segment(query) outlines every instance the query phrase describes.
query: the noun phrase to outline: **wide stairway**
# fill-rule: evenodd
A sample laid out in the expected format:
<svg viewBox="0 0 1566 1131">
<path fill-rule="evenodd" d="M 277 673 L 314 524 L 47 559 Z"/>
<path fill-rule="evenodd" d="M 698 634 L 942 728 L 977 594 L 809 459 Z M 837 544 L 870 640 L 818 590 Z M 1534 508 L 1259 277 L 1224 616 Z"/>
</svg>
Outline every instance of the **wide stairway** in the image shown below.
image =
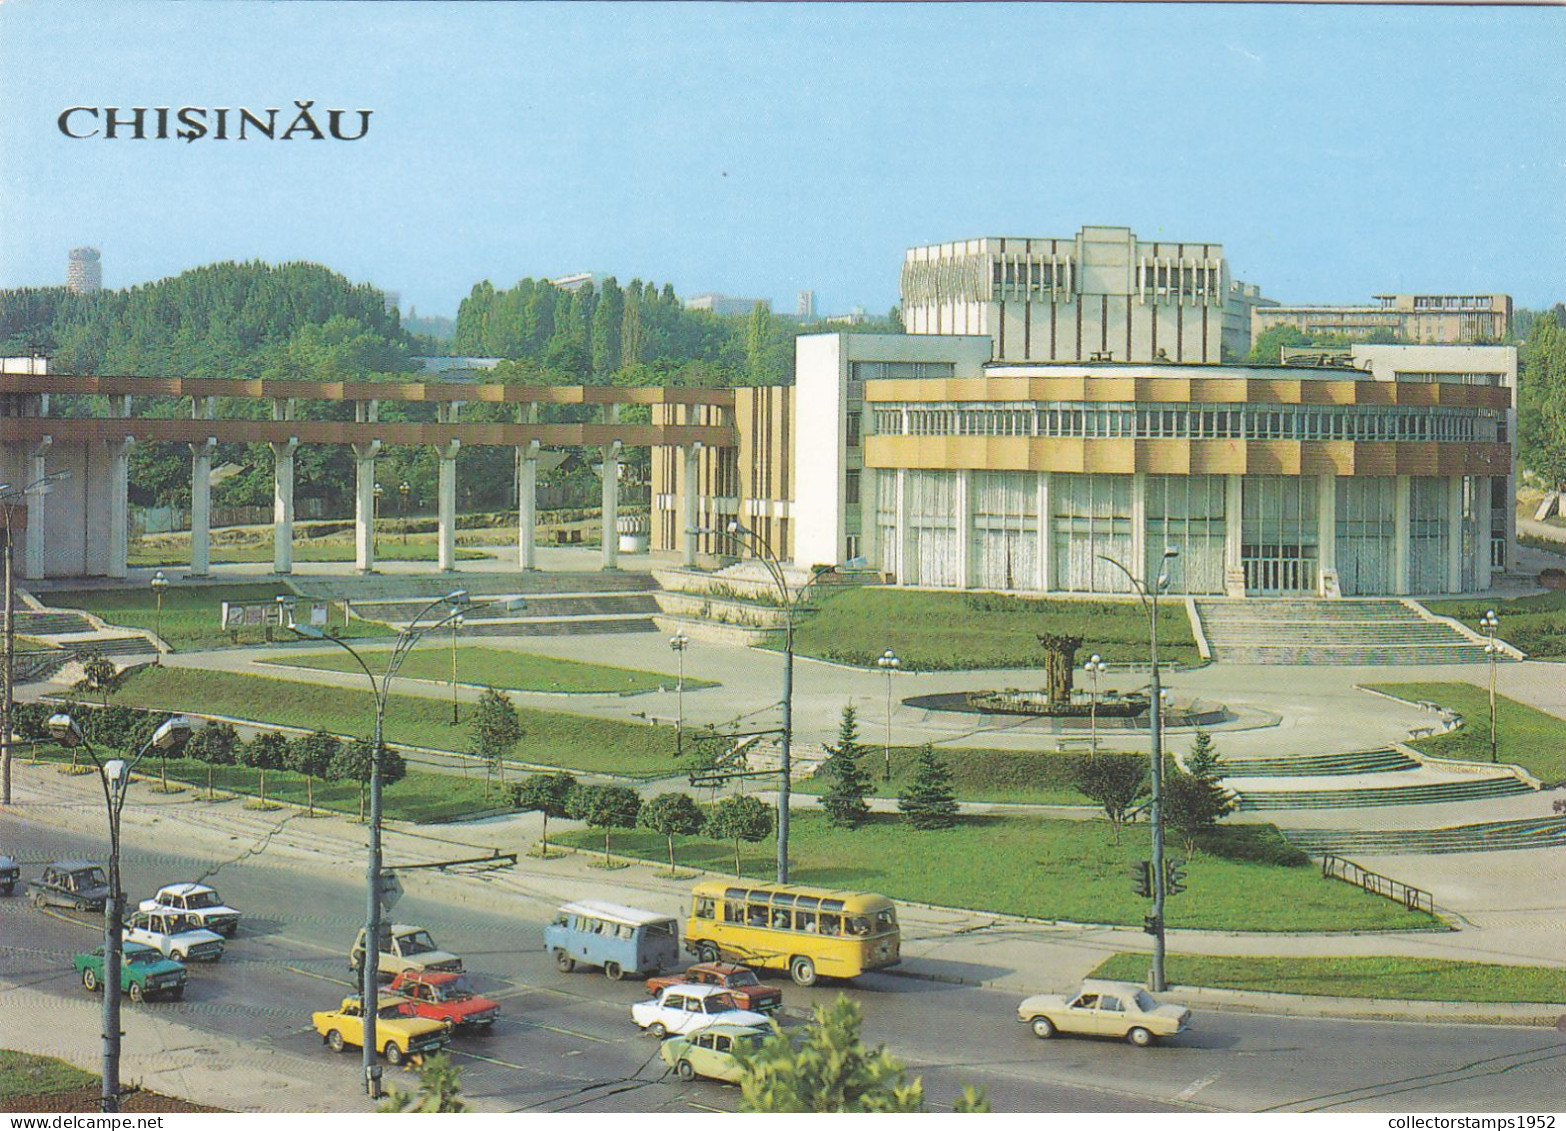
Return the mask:
<svg viewBox="0 0 1566 1131">
<path fill-rule="evenodd" d="M 1290 829 L 1284 831 L 1291 842 L 1311 855 L 1445 853 L 1566 847 L 1566 815 L 1540 818 L 1469 824 L 1437 828 L 1365 830 L 1355 829 Z"/>
<path fill-rule="evenodd" d="M 1243 600 L 1205 599 L 1194 602 L 1214 662 L 1240 664 L 1318 665 L 1367 665 L 1481 663 L 1487 660 L 1485 647 L 1444 622 L 1426 619 L 1409 603 L 1393 599 L 1278 599 L 1256 598 Z"/>
</svg>

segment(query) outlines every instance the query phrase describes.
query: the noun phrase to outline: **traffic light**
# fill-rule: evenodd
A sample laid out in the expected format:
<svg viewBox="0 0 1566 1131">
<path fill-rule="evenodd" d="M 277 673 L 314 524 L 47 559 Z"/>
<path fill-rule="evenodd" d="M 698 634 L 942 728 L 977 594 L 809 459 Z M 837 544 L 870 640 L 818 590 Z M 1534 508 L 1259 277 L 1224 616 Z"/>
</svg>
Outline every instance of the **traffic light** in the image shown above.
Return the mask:
<svg viewBox="0 0 1566 1131">
<path fill-rule="evenodd" d="M 1133 881 L 1133 889 L 1136 894 L 1144 898 L 1151 898 L 1153 893 L 1152 886 L 1152 867 L 1149 861 L 1144 860 L 1134 862 L 1130 867 L 1131 876 Z"/>
<path fill-rule="evenodd" d="M 1186 861 L 1178 858 L 1168 858 L 1165 862 L 1165 893 L 1171 895 L 1180 893 L 1186 890 L 1186 882 L 1187 874 L 1185 869 Z"/>
<path fill-rule="evenodd" d="M 1162 923 L 1159 917 L 1154 915 L 1149 915 L 1144 917 L 1144 922 L 1143 931 L 1150 935 L 1157 936 L 1161 934 L 1162 928 Z"/>
</svg>

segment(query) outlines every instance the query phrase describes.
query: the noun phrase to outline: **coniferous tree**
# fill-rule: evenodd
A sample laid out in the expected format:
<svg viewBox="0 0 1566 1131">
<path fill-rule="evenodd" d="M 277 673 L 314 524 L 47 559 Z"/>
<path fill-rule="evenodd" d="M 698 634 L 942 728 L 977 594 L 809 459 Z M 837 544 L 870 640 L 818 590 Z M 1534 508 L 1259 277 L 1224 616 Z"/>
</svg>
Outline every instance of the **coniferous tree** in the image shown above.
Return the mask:
<svg viewBox="0 0 1566 1131">
<path fill-rule="evenodd" d="M 1161 799 L 1162 815 L 1169 825 L 1184 836 L 1188 851 L 1194 850 L 1196 837 L 1202 832 L 1215 826 L 1218 820 L 1235 809 L 1234 796 L 1220 784 L 1223 774 L 1221 762 L 1209 733 L 1199 730 L 1183 771 L 1175 767 L 1165 783 Z"/>
<path fill-rule="evenodd" d="M 952 774 L 948 765 L 936 755 L 931 745 L 926 743 L 919 753 L 914 775 L 908 787 L 898 798 L 898 807 L 915 829 L 928 830 L 951 828 L 957 823 L 959 809 L 952 783 Z"/>
<path fill-rule="evenodd" d="M 820 771 L 827 776 L 827 788 L 821 797 L 821 806 L 828 814 L 830 824 L 835 827 L 853 829 L 859 827 L 868 819 L 870 812 L 866 797 L 870 789 L 870 779 L 861 761 L 869 748 L 858 741 L 856 713 L 851 703 L 843 707 L 837 744 L 827 747 L 828 756 Z"/>
</svg>

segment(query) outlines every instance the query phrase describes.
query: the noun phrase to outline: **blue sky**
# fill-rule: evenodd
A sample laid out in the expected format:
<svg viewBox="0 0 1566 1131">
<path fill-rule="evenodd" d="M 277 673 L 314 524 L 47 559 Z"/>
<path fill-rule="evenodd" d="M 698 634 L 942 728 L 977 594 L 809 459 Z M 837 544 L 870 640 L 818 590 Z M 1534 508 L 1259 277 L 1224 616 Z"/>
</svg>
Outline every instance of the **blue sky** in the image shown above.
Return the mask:
<svg viewBox="0 0 1566 1131">
<path fill-rule="evenodd" d="M 159 3 L 2 0 L 0 19 L 0 286 L 61 284 L 69 247 L 100 246 L 106 286 L 135 285 L 220 259 L 312 260 L 398 292 L 422 313 L 451 313 L 475 282 L 595 270 L 672 282 L 682 295 L 714 290 L 792 306 L 796 290 L 813 288 L 826 311 L 892 306 L 903 250 L 920 243 L 989 235 L 1069 237 L 1083 224 L 1127 224 L 1145 238 L 1222 242 L 1235 274 L 1285 302 L 1363 301 L 1375 292 L 1506 292 L 1530 307 L 1566 299 L 1566 9 L 1093 4 L 992 5 Z M 375 109 L 368 137 L 356 142 L 69 140 L 55 119 L 68 106 L 293 107 Z"/>
</svg>

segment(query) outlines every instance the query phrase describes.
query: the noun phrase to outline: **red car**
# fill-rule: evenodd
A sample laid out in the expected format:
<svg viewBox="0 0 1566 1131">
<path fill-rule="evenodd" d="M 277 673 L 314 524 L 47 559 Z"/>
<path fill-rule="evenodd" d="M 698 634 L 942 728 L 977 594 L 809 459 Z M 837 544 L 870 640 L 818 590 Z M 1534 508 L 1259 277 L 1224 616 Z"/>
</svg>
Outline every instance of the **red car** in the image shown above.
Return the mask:
<svg viewBox="0 0 1566 1131">
<path fill-rule="evenodd" d="M 750 968 L 729 963 L 698 963 L 690 967 L 681 975 L 671 975 L 649 978 L 646 983 L 648 989 L 655 997 L 663 987 L 679 984 L 714 985 L 729 990 L 737 1008 L 768 1014 L 781 1010 L 782 996 L 780 989 L 762 983 Z"/>
<path fill-rule="evenodd" d="M 392 992 L 403 996 L 408 1001 L 404 1012 L 409 1015 L 445 1022 L 455 1027 L 486 1029 L 494 1023 L 500 1011 L 497 1003 L 474 992 L 463 973 L 409 969 L 400 972 L 388 987 Z"/>
</svg>

